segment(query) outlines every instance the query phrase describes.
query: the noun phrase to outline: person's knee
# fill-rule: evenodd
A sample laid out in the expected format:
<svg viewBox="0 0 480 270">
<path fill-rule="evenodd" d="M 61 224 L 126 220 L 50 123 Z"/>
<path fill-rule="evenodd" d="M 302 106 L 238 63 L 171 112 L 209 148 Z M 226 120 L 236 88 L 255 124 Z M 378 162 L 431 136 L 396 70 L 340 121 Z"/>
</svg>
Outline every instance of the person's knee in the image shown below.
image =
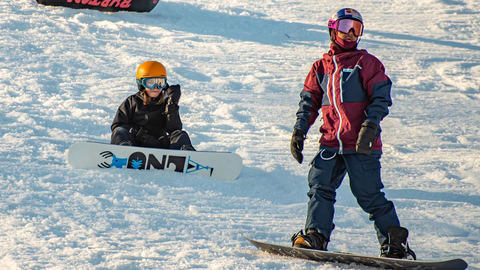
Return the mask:
<svg viewBox="0 0 480 270">
<path fill-rule="evenodd" d="M 333 187 L 317 184 L 313 184 L 315 185 L 310 185 L 310 188 L 307 194 L 310 198 L 317 196 L 318 196 L 327 200 L 334 201 L 336 197 L 336 191 Z"/>
<path fill-rule="evenodd" d="M 118 144 L 133 145 L 134 139 L 131 135 L 128 128 L 127 127 L 119 126 L 121 127 L 117 127 L 112 131 L 111 140 L 111 144 Z"/>
<path fill-rule="evenodd" d="M 116 127 L 113 131 L 114 134 L 119 133 L 128 133 L 128 129 L 126 127 L 120 126 L 118 127 Z"/>
<path fill-rule="evenodd" d="M 183 130 L 177 130 L 173 132 L 172 132 L 169 137 L 170 137 L 170 148 L 176 149 L 180 149 L 182 146 L 186 145 L 190 145 L 192 144 L 189 136 L 187 132 Z"/>
<path fill-rule="evenodd" d="M 170 136 L 172 137 L 176 137 L 181 136 L 187 133 L 185 132 L 187 131 L 181 130 L 176 130 L 172 132 Z"/>
</svg>

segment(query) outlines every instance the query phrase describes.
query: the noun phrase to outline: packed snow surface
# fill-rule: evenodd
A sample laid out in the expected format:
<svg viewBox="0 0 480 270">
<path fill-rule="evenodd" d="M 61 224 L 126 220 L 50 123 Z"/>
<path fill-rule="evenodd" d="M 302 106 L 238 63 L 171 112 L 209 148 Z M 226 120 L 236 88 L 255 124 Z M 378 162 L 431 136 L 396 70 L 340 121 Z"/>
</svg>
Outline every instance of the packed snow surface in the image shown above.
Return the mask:
<svg viewBox="0 0 480 270">
<path fill-rule="evenodd" d="M 303 82 L 313 62 L 329 49 L 327 25 L 328 16 L 342 7 L 354 7 L 363 14 L 366 31 L 359 46 L 380 58 L 393 82 L 391 112 L 382 123 L 384 147 L 382 173 L 387 197 L 395 203 L 402 225 L 410 230 L 409 244 L 421 260 L 464 258 L 473 270 L 480 267 L 480 0 L 349 0 L 345 1 L 281 0 L 162 0 L 151 13 L 106 13 L 40 5 L 31 0 L 1 0 L 0 9 L 0 269 L 181 269 L 200 268 L 223 269 L 369 269 L 358 265 L 324 264 L 269 255 L 258 250 L 241 237 L 241 233 L 259 240 L 289 245 L 291 235 L 303 227 L 306 215 L 308 162 L 317 152 L 320 121 L 311 128 L 304 152 L 306 161 L 300 166 L 290 154 L 289 144 Z M 236 152 L 243 158 L 242 174 L 236 181 L 224 181 L 169 172 L 108 169 L 72 169 L 65 160 L 72 143 L 83 141 L 109 142 L 111 122 L 120 103 L 136 91 L 135 74 L 138 64 L 149 60 L 161 61 L 167 67 L 169 83 L 182 85 L 181 116 L 197 150 Z M 377 256 L 379 249 L 372 223 L 357 204 L 349 189 L 347 176 L 337 195 L 335 229 L 328 249 Z"/>
</svg>

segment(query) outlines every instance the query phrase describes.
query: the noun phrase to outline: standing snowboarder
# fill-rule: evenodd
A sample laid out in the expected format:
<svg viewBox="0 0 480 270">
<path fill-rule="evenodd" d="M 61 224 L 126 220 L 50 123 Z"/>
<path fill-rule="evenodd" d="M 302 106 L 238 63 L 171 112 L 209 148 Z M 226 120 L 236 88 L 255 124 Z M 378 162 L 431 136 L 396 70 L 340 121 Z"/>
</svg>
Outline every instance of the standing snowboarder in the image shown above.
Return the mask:
<svg viewBox="0 0 480 270">
<path fill-rule="evenodd" d="M 308 208 L 304 234 L 302 230 L 292 236 L 292 246 L 299 247 L 326 250 L 333 229 L 334 207 L 336 192 L 348 172 L 351 190 L 361 208 L 368 213 L 373 221 L 381 247 L 381 257 L 401 258 L 416 257 L 407 244 L 408 230 L 400 226 L 393 202 L 386 199 L 380 174 L 380 159 L 382 152 L 380 121 L 389 113 L 388 107 L 392 105 L 390 92 L 392 83 L 386 74 L 383 64 L 375 57 L 364 50 L 357 49 L 358 42 L 363 33 L 363 20 L 359 12 L 350 8 L 344 8 L 333 14 L 328 23 L 331 42 L 330 50 L 319 60 L 314 63 L 304 83 L 291 142 L 291 153 L 300 164 L 303 160 L 302 152 L 307 133 L 321 111 L 323 118 L 319 151 L 312 162 L 308 176 L 309 192 Z"/>
<path fill-rule="evenodd" d="M 138 90 L 136 94 L 130 96 L 119 106 L 111 127 L 112 133 L 111 140 L 111 144 L 128 145 L 169 149 L 191 150 L 195 150 L 187 133 L 182 128 L 182 124 L 179 113 L 179 108 L 178 104 L 181 94 L 180 85 L 169 85 L 167 82 L 167 73 L 164 65 L 156 61 L 148 61 L 141 64 L 137 69 L 136 77 Z"/>
</svg>

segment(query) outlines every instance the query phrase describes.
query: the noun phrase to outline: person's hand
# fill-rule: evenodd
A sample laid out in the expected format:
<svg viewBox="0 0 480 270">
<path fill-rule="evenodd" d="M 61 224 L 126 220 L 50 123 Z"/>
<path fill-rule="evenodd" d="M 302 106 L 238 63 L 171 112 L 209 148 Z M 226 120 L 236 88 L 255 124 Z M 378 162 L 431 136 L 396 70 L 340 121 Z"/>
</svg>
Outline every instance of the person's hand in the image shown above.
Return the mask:
<svg viewBox="0 0 480 270">
<path fill-rule="evenodd" d="M 128 130 L 128 132 L 134 136 L 135 138 L 136 136 L 136 135 L 138 132 L 138 130 L 132 127 L 131 126 Z"/>
<path fill-rule="evenodd" d="M 366 121 L 362 123 L 361 127 L 356 144 L 356 149 L 357 153 L 362 154 L 368 155 L 370 154 L 375 141 L 377 137 L 376 135 L 377 129 L 378 126 L 376 124 L 369 121 Z"/>
<path fill-rule="evenodd" d="M 147 131 L 142 128 L 142 127 L 138 130 L 132 127 L 129 129 L 129 133 L 130 133 L 134 136 L 136 140 L 140 142 L 144 142 L 145 138 L 145 135 L 147 135 Z"/>
<path fill-rule="evenodd" d="M 167 89 L 168 99 L 168 104 L 173 104 L 177 105 L 181 96 L 181 92 L 179 87 L 170 87 Z"/>
<path fill-rule="evenodd" d="M 291 152 L 296 161 L 301 164 L 303 161 L 303 156 L 302 152 L 304 147 L 304 142 L 306 137 L 304 132 L 298 129 L 295 129 L 292 135 L 291 144 L 290 143 Z"/>
</svg>

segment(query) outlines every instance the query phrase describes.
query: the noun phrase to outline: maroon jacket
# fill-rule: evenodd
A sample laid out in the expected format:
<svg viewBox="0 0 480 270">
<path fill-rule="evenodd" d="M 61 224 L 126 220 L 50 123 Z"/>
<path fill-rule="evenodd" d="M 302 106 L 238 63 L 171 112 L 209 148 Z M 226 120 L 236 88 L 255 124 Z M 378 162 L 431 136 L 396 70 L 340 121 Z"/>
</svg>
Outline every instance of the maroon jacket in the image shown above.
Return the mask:
<svg viewBox="0 0 480 270">
<path fill-rule="evenodd" d="M 297 118 L 294 128 L 302 130 L 306 134 L 317 118 L 320 108 L 323 116 L 323 124 L 320 129 L 322 136 L 320 140 L 320 147 L 329 149 L 339 153 L 356 153 L 355 147 L 358 134 L 362 123 L 367 120 L 378 125 L 383 118 L 389 113 L 388 107 L 392 105 L 391 94 L 390 96 L 392 82 L 386 74 L 383 64 L 374 56 L 370 54 L 365 50 L 357 50 L 349 52 L 343 52 L 332 44 L 330 51 L 314 63 L 305 81 L 297 114 Z M 372 153 L 381 153 L 382 147 L 380 136 L 380 125 L 377 132 L 378 136 L 372 149 Z"/>
</svg>

